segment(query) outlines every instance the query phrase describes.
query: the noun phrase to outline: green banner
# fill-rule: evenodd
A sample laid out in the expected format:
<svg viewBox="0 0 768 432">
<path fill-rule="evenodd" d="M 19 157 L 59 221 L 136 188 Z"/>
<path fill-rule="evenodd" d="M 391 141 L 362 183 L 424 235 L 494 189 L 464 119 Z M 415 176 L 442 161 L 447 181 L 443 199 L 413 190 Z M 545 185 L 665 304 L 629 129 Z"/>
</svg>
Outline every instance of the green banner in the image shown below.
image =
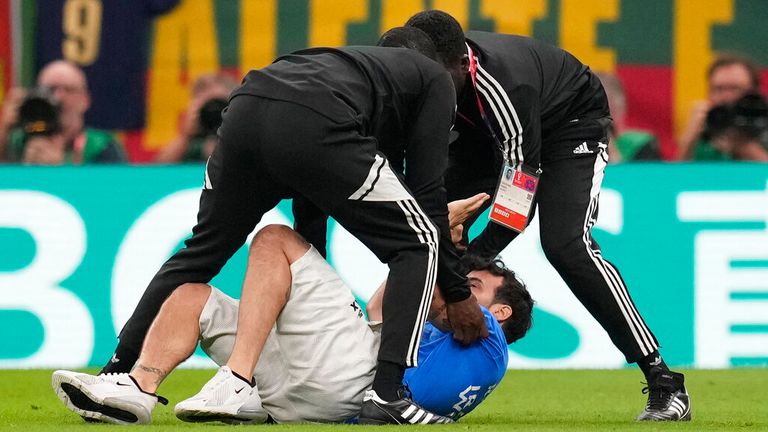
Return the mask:
<svg viewBox="0 0 768 432">
<path fill-rule="evenodd" d="M 117 332 L 128 318 L 147 283 L 168 256 L 181 245 L 193 226 L 203 177 L 202 166 L 150 167 L 8 167 L 0 167 L 0 316 L 0 367 L 77 367 L 104 363 L 115 346 Z M 713 367 L 768 363 L 768 165 L 750 164 L 680 165 L 637 165 L 610 166 L 601 193 L 600 215 L 595 233 L 605 257 L 618 266 L 641 313 L 661 343 L 668 364 Z M 521 275 L 537 301 L 533 329 L 526 338 L 511 347 L 510 367 L 623 367 L 623 359 L 602 330 L 576 300 L 545 259 L 539 245 L 537 221 L 501 255 Z M 386 268 L 347 232 L 330 221 L 329 260 L 361 300 L 366 300 L 386 274 Z M 243 247 L 212 282 L 226 292 L 238 297 L 246 262 L 246 251 Z M 262 223 L 292 223 L 289 201 L 266 215 Z"/>
</svg>

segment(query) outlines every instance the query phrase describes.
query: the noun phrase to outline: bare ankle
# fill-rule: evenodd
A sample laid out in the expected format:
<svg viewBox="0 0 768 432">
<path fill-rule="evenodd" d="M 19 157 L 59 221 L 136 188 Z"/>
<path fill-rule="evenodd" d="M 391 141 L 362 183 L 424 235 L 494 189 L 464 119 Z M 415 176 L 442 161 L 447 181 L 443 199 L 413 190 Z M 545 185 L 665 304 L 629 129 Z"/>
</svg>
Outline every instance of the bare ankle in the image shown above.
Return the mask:
<svg viewBox="0 0 768 432">
<path fill-rule="evenodd" d="M 143 392 L 151 393 L 155 393 L 160 384 L 168 374 L 168 372 L 160 368 L 152 367 L 138 362 L 133 370 L 130 374 L 135 380 Z"/>
</svg>

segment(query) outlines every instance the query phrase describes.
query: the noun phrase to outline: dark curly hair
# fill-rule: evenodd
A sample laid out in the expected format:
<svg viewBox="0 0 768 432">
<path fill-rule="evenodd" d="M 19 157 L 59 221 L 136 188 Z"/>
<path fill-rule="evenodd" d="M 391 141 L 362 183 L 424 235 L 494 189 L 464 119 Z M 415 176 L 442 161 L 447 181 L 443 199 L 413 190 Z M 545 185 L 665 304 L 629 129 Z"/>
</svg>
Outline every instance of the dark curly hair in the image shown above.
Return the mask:
<svg viewBox="0 0 768 432">
<path fill-rule="evenodd" d="M 507 305 L 512 308 L 512 318 L 501 324 L 508 345 L 523 337 L 532 326 L 532 314 L 534 302 L 523 282 L 517 278 L 515 272 L 510 269 L 498 258 L 488 259 L 473 255 L 465 255 L 462 260 L 469 271 L 486 271 L 495 276 L 501 276 L 503 280 L 502 285 L 496 289 L 494 302 Z"/>
<path fill-rule="evenodd" d="M 396 27 L 389 30 L 382 35 L 377 43 L 377 46 L 390 47 L 400 47 L 415 50 L 433 60 L 437 61 L 437 55 L 435 45 L 427 34 L 421 30 L 415 27 Z"/>
<path fill-rule="evenodd" d="M 445 12 L 438 10 L 429 10 L 418 13 L 410 18 L 405 25 L 407 27 L 415 27 L 425 32 L 432 40 L 437 50 L 437 53 L 445 64 L 454 64 L 460 61 L 466 53 L 465 37 L 461 26 L 455 18 Z"/>
</svg>

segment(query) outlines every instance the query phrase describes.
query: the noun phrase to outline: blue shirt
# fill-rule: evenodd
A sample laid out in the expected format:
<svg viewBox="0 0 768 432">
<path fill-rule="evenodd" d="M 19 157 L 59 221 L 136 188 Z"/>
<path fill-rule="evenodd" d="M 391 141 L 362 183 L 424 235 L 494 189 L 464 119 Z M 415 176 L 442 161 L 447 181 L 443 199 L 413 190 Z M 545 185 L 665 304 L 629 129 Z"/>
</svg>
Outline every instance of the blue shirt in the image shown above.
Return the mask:
<svg viewBox="0 0 768 432">
<path fill-rule="evenodd" d="M 508 361 L 507 343 L 500 325 L 487 309 L 482 308 L 490 335 L 467 347 L 454 340 L 452 333 L 442 331 L 428 322 L 425 325 L 419 350 L 418 367 L 406 370 L 404 382 L 411 390 L 414 401 L 426 409 L 438 414 L 456 419 L 468 413 L 482 402 L 498 384 L 506 372 Z"/>
</svg>

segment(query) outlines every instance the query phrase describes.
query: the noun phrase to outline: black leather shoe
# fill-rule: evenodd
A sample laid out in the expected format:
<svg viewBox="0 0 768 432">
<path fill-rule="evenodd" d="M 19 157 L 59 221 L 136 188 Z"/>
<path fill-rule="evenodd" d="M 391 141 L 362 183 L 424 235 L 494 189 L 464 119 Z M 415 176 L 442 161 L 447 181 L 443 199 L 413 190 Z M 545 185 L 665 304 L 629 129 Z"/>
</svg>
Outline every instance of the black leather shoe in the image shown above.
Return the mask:
<svg viewBox="0 0 768 432">
<path fill-rule="evenodd" d="M 404 395 L 404 390 L 399 392 L 400 398 L 394 401 L 388 402 L 381 399 L 374 390 L 370 390 L 365 393 L 359 419 L 360 424 L 380 425 L 387 424 L 438 424 L 455 423 L 452 419 L 432 413 L 421 407 L 408 397 Z"/>
<path fill-rule="evenodd" d="M 690 421 L 691 417 L 691 407 L 690 398 L 684 386 L 684 375 L 657 367 L 651 369 L 649 376 L 649 381 L 648 386 L 643 389 L 643 393 L 648 393 L 648 400 L 644 411 L 638 416 L 636 420 L 641 421 Z"/>
</svg>

